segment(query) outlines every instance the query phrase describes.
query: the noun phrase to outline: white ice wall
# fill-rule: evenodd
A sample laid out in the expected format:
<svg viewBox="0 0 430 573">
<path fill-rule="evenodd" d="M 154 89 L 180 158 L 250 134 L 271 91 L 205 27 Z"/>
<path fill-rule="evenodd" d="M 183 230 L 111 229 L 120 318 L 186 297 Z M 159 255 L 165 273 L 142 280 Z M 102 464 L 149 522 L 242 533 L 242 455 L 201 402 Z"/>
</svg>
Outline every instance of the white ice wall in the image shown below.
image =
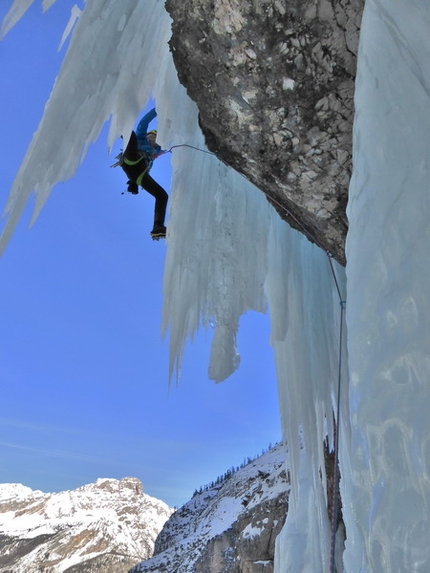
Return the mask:
<svg viewBox="0 0 430 573">
<path fill-rule="evenodd" d="M 367 0 L 362 26 L 356 88 L 356 114 L 354 138 L 354 170 L 348 209 L 350 224 L 347 245 L 348 306 L 347 315 L 351 381 L 350 401 L 352 432 L 349 472 L 345 471 L 342 486 L 348 535 L 345 563 L 347 573 L 397 573 L 430 571 L 430 415 L 430 315 L 429 306 L 430 282 L 430 3 L 416 0 Z"/>
</svg>

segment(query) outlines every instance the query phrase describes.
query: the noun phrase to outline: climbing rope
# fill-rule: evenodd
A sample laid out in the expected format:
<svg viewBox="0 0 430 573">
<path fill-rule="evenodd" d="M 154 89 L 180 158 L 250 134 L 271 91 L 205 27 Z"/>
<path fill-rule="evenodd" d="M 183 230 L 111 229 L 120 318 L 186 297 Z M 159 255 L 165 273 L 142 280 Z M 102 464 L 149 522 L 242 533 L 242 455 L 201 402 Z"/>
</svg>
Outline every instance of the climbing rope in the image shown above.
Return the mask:
<svg viewBox="0 0 430 573">
<path fill-rule="evenodd" d="M 334 456 L 333 479 L 331 524 L 330 533 L 330 546 L 329 569 L 329 573 L 335 573 L 336 531 L 339 510 L 338 505 L 338 487 L 339 473 L 338 469 L 339 449 L 340 417 L 341 390 L 342 370 L 343 338 L 343 329 L 344 315 L 346 307 L 346 301 L 342 296 L 339 284 L 334 268 L 332 260 L 332 254 L 324 248 L 326 253 L 340 304 L 340 323 L 339 342 L 338 365 L 337 393 L 336 400 L 336 414 L 334 422 L 334 437 L 333 442 Z M 323 248 L 319 241 L 312 234 L 307 231 L 299 220 L 290 213 L 285 212 L 294 219 L 297 224 L 302 228 L 305 233 L 308 233 L 317 245 Z"/>
<path fill-rule="evenodd" d="M 187 147 L 201 152 L 206 153 L 210 155 L 216 155 L 216 154 L 207 150 L 202 149 L 188 144 L 177 144 L 179 145 L 174 145 L 168 150 L 166 151 L 171 153 L 173 149 L 181 147 Z"/>
<path fill-rule="evenodd" d="M 338 464 L 339 442 L 340 422 L 340 407 L 341 385 L 342 355 L 343 329 L 344 312 L 346 307 L 346 301 L 341 300 L 340 305 L 341 309 L 340 314 L 339 352 L 338 361 L 338 370 L 336 414 L 334 432 L 334 458 L 333 481 L 332 506 L 332 518 L 330 544 L 330 573 L 335 573 L 335 555 L 336 533 L 336 529 L 338 518 L 338 481 L 339 477 Z"/>
<path fill-rule="evenodd" d="M 332 260 L 333 256 L 328 250 L 324 248 L 316 237 L 306 229 L 302 223 L 290 212 L 286 210 L 277 200 L 270 197 L 265 193 L 269 200 L 278 205 L 285 214 L 291 217 L 302 230 L 304 234 L 310 236 L 315 243 L 324 250 L 327 256 L 335 286 L 339 298 L 340 306 L 340 324 L 339 343 L 338 366 L 337 392 L 336 401 L 336 414 L 334 424 L 334 439 L 333 441 L 334 455 L 333 481 L 331 526 L 330 531 L 330 550 L 329 569 L 330 573 L 335 573 L 336 528 L 338 519 L 338 485 L 339 473 L 338 469 L 339 447 L 340 419 L 341 388 L 342 370 L 343 338 L 343 330 L 344 314 L 346 307 L 346 301 L 342 296 L 339 284 L 334 268 Z"/>
</svg>

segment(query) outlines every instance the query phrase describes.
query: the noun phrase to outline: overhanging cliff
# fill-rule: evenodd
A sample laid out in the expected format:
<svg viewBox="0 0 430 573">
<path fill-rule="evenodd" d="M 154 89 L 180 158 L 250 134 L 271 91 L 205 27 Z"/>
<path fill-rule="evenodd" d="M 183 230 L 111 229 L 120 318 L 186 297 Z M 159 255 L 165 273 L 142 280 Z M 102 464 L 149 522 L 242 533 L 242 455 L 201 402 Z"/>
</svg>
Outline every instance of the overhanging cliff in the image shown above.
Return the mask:
<svg viewBox="0 0 430 573">
<path fill-rule="evenodd" d="M 342 264 L 346 263 L 344 248 L 347 229 L 346 207 L 352 160 L 352 136 L 354 83 L 359 30 L 364 0 L 288 0 L 166 0 L 166 7 L 173 20 L 170 45 L 180 80 L 198 106 L 201 126 L 209 149 L 221 160 L 242 174 L 266 194 L 282 218 L 335 257 Z"/>
</svg>

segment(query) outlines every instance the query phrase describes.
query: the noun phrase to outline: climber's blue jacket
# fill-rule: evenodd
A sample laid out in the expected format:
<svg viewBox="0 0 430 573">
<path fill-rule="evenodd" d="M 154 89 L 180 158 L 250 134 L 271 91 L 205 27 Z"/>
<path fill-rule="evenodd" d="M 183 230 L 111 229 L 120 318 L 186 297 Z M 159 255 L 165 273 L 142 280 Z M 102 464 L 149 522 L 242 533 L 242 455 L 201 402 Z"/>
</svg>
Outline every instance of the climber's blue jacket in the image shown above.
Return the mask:
<svg viewBox="0 0 430 573">
<path fill-rule="evenodd" d="M 135 195 L 138 191 L 138 186 L 142 184 L 144 178 L 149 172 L 152 166 L 153 160 L 166 152 L 157 144 L 152 146 L 147 136 L 147 131 L 149 123 L 157 116 L 155 107 L 141 119 L 136 130 L 131 133 L 130 139 L 119 163 L 129 179 L 129 191 Z"/>
<path fill-rule="evenodd" d="M 138 146 L 139 150 L 147 154 L 152 161 L 164 152 L 158 144 L 154 148 L 150 143 L 147 137 L 149 123 L 157 116 L 156 110 L 157 109 L 153 108 L 140 120 L 136 129 L 136 133 Z"/>
</svg>

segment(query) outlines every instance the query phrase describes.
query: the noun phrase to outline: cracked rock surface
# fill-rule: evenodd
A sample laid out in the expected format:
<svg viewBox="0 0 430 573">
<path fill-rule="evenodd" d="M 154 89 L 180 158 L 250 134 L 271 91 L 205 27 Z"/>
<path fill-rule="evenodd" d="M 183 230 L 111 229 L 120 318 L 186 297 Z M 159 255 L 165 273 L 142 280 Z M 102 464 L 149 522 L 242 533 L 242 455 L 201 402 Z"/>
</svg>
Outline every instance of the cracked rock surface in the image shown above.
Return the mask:
<svg viewBox="0 0 430 573">
<path fill-rule="evenodd" d="M 283 219 L 337 259 L 341 264 L 345 264 L 344 246 L 347 230 L 346 206 L 351 169 L 354 83 L 359 32 L 364 0 L 217 0 L 166 0 L 166 8 L 173 19 L 170 45 L 180 80 L 199 108 L 200 122 L 208 147 L 223 161 L 241 173 L 265 193 Z"/>
</svg>

